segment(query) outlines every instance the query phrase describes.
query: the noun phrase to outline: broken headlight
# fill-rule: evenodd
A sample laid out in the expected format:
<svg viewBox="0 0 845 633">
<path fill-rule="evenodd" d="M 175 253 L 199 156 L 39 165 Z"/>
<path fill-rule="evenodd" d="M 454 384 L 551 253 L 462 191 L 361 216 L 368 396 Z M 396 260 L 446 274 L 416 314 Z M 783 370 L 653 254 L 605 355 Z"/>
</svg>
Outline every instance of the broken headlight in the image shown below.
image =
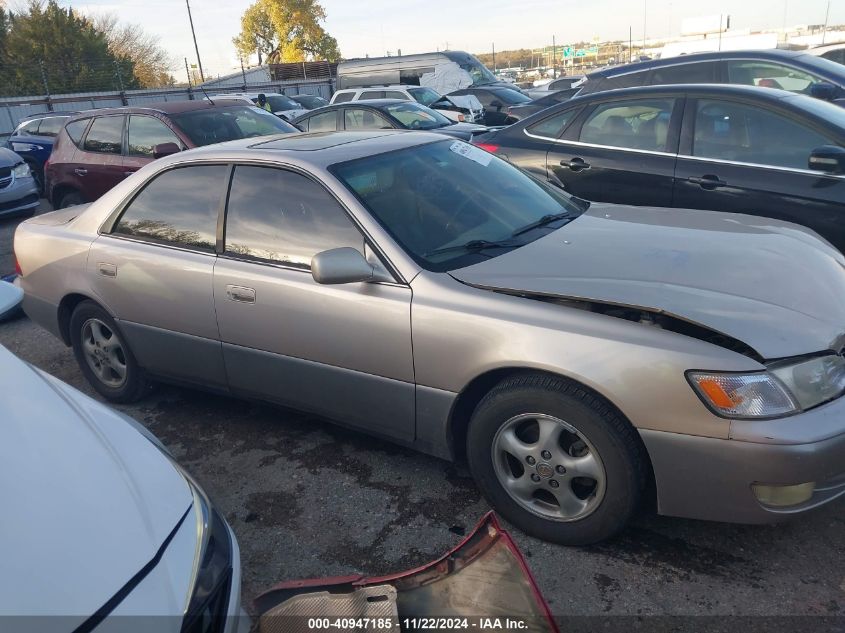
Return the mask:
<svg viewBox="0 0 845 633">
<path fill-rule="evenodd" d="M 845 390 L 845 359 L 839 356 L 827 355 L 799 361 L 783 361 L 771 365 L 768 371 L 748 373 L 729 373 L 692 371 L 687 373 L 688 380 L 703 402 L 715 413 L 721 417 L 743 419 L 782 417 L 812 408 L 842 395 Z"/>
</svg>

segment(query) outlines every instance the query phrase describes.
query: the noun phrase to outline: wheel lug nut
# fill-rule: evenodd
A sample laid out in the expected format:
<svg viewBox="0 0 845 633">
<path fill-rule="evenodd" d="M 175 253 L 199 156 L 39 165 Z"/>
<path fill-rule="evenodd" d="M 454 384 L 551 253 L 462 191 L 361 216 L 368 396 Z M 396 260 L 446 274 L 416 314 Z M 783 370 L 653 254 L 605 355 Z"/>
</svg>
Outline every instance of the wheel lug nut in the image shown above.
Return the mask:
<svg viewBox="0 0 845 633">
<path fill-rule="evenodd" d="M 559 483 L 555 480 L 551 480 L 550 479 L 549 484 L 552 488 L 557 488 L 559 487 Z"/>
<path fill-rule="evenodd" d="M 566 472 L 566 470 L 564 466 L 558 465 L 556 468 L 556 472 L 559 474 L 565 474 Z"/>
<path fill-rule="evenodd" d="M 536 461 L 534 457 L 533 456 L 529 456 L 526 458 L 526 462 L 530 465 L 535 465 Z"/>
<path fill-rule="evenodd" d="M 532 474 L 531 477 L 532 481 L 537 482 L 541 481 L 540 480 L 540 476 L 535 473 L 536 474 Z"/>
<path fill-rule="evenodd" d="M 543 451 L 542 451 L 541 455 L 543 458 L 543 459 L 547 460 L 551 458 L 551 454 L 549 451 L 545 450 Z"/>
</svg>

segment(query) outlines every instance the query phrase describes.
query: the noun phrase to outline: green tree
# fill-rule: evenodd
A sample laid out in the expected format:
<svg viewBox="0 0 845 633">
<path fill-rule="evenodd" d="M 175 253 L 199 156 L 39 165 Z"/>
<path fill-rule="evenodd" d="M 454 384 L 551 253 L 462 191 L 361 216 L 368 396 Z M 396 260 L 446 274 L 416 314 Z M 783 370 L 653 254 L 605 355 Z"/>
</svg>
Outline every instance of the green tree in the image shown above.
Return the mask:
<svg viewBox="0 0 845 633">
<path fill-rule="evenodd" d="M 131 60 L 134 67 L 134 74 L 142 89 L 174 85 L 175 81 L 169 70 L 177 65 L 161 45 L 159 37 L 145 32 L 140 25 L 120 23 L 118 16 L 113 13 L 101 13 L 92 16 L 91 20 L 95 28 L 105 36 L 110 52 L 117 57 Z"/>
<path fill-rule="evenodd" d="M 85 17 L 77 14 L 71 9 L 61 8 L 55 0 L 30 0 L 24 11 L 10 13 L 8 17 L 9 26 L 5 39 L 5 47 L 0 66 L 5 68 L 7 85 L 15 95 L 44 94 L 46 80 L 51 94 L 74 92 L 138 88 L 139 84 L 134 73 L 134 63 L 127 57 L 113 54 L 109 49 L 107 38 Z"/>
<path fill-rule="evenodd" d="M 274 63 L 313 60 L 337 61 L 341 57 L 336 39 L 329 35 L 320 24 L 326 17 L 326 12 L 317 0 L 257 0 L 243 15 L 241 32 L 234 42 L 239 51 L 243 55 L 254 53 L 267 55 L 267 61 Z"/>
</svg>

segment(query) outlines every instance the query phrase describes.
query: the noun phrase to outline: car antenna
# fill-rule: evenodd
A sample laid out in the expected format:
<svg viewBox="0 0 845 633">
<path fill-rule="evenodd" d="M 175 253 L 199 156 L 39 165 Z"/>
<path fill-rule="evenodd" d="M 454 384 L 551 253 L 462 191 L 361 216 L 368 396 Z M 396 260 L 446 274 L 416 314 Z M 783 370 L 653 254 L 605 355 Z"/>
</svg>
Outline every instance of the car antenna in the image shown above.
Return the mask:
<svg viewBox="0 0 845 633">
<path fill-rule="evenodd" d="M 197 86 L 203 93 L 205 97 L 211 104 L 212 105 L 216 105 L 213 101 L 208 95 L 202 84 L 201 84 Z"/>
</svg>

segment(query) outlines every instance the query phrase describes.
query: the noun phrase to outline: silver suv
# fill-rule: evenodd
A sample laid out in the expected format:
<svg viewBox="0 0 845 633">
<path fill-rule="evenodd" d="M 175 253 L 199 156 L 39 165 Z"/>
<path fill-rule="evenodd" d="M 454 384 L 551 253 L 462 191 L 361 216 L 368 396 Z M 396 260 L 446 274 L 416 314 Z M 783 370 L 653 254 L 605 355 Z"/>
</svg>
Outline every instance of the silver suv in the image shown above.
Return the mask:
<svg viewBox="0 0 845 633">
<path fill-rule="evenodd" d="M 415 101 L 425 106 L 436 110 L 448 118 L 456 122 L 483 123 L 485 114 L 482 104 L 474 95 L 460 96 L 444 96 L 429 87 L 409 85 L 390 85 L 338 90 L 334 93 L 330 102 L 332 104 L 363 100 L 386 99 L 397 99 Z"/>
</svg>

